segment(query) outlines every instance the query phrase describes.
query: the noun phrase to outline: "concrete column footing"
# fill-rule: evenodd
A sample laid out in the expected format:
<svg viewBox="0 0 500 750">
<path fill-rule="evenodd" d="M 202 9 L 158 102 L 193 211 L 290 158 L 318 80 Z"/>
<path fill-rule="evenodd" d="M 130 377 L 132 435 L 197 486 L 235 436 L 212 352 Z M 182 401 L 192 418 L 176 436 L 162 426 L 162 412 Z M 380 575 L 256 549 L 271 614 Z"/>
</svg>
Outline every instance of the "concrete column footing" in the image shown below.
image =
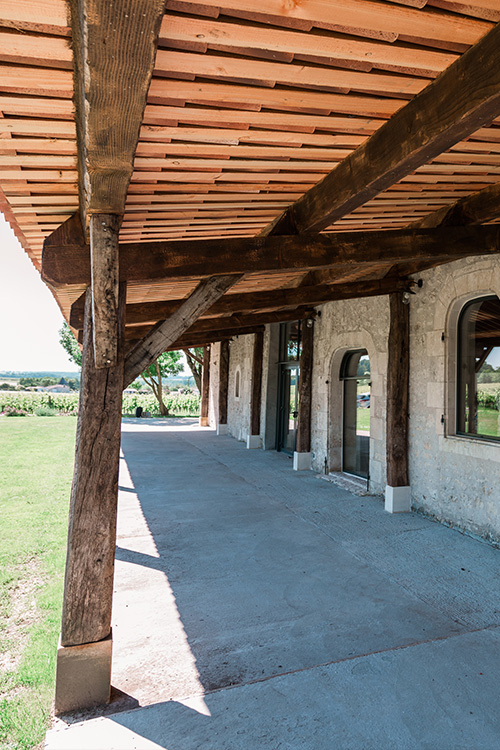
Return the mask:
<svg viewBox="0 0 500 750">
<path fill-rule="evenodd" d="M 260 435 L 247 435 L 247 439 L 246 443 L 247 445 L 247 449 L 259 449 L 262 447 L 262 443 Z"/>
<path fill-rule="evenodd" d="M 217 435 L 227 435 L 229 434 L 228 429 L 228 425 L 226 424 L 218 424 L 217 427 Z"/>
<path fill-rule="evenodd" d="M 204 427 L 208 427 L 209 425 L 209 418 L 207 417 L 201 417 L 200 416 L 199 421 L 200 426 Z"/>
<path fill-rule="evenodd" d="M 312 456 L 312 452 L 299 452 L 295 451 L 293 455 L 293 470 L 298 471 L 311 469 Z"/>
<path fill-rule="evenodd" d="M 112 633 L 108 637 L 98 642 L 72 646 L 62 646 L 59 639 L 57 654 L 55 706 L 55 714 L 57 715 L 108 703 L 110 699 L 112 652 Z"/>
<path fill-rule="evenodd" d="M 390 513 L 411 512 L 411 490 L 410 486 L 393 487 L 386 484 L 385 497 L 385 510 Z"/>
</svg>

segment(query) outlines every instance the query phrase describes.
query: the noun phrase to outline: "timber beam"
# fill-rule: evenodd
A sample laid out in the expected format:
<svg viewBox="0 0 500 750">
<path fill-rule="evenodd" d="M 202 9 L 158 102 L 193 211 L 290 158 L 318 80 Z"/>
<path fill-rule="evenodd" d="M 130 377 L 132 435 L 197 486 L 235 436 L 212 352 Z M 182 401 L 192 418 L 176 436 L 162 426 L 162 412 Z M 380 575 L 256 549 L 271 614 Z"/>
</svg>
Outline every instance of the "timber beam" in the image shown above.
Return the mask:
<svg viewBox="0 0 500 750">
<path fill-rule="evenodd" d="M 445 206 L 429 214 L 418 221 L 411 224 L 411 228 L 426 228 L 467 226 L 486 223 L 500 217 L 500 183 L 496 183 L 462 198 L 449 206 Z"/>
<path fill-rule="evenodd" d="M 154 326 L 134 348 L 130 351 L 125 360 L 124 367 L 124 382 L 126 387 L 162 353 L 168 349 L 172 343 L 188 330 L 197 318 L 204 312 L 233 285 L 241 278 L 238 274 L 233 275 L 217 276 L 202 280 L 191 295 L 186 299 L 181 307 L 166 320 Z"/>
<path fill-rule="evenodd" d="M 388 294 L 395 291 L 407 289 L 412 282 L 402 279 L 383 279 L 339 284 L 327 284 L 238 294 L 230 293 L 219 299 L 204 315 L 213 316 L 277 308 L 295 307 L 299 305 L 316 305 L 331 301 Z M 183 299 L 129 304 L 126 308 L 126 325 L 153 325 L 159 320 L 166 319 L 183 305 Z M 71 306 L 70 325 L 76 329 L 81 329 L 83 321 L 84 294 Z"/>
<path fill-rule="evenodd" d="M 217 275 L 327 268 L 340 264 L 402 262 L 427 259 L 434 262 L 441 257 L 443 262 L 468 256 L 499 253 L 499 227 L 491 226 L 458 228 L 451 227 L 419 230 L 410 229 L 367 232 L 347 232 L 316 236 L 296 235 L 273 237 L 234 238 L 223 240 L 163 241 L 159 242 L 119 244 L 119 280 L 138 281 L 163 279 L 196 278 Z M 72 246 L 66 243 L 66 233 L 59 229 L 45 241 L 42 262 L 42 277 L 52 287 L 59 288 L 71 285 L 87 286 L 90 282 L 90 252 L 80 242 Z"/>
<path fill-rule="evenodd" d="M 311 188 L 279 217 L 263 230 L 262 235 L 287 235 L 295 233 L 318 232 L 351 212 L 484 125 L 488 124 L 500 114 L 500 23 L 496 26 L 460 57 L 405 106 L 397 112 L 365 142 L 359 146 L 320 182 Z"/>
<path fill-rule="evenodd" d="M 71 16 L 75 74 L 75 101 L 79 170 L 80 215 L 85 226 L 88 213 L 123 214 L 128 187 L 132 175 L 134 158 L 156 56 L 160 28 L 165 8 L 165 0 L 116 0 L 111 3 L 106 0 L 71 0 Z"/>
<path fill-rule="evenodd" d="M 186 348 L 202 347 L 210 343 L 214 343 L 218 341 L 230 340 L 239 336 L 253 334 L 261 330 L 265 330 L 265 326 L 254 326 L 252 327 L 221 330 L 217 332 L 209 332 L 198 334 L 185 335 L 172 344 L 166 351 L 174 351 Z"/>
<path fill-rule="evenodd" d="M 258 314 L 235 315 L 220 317 L 214 317 L 199 319 L 190 326 L 185 332 L 184 336 L 188 337 L 192 335 L 217 333 L 219 331 L 228 329 L 235 330 L 252 327 L 253 328 L 263 325 L 307 318 L 315 314 L 314 310 L 310 307 L 299 307 L 291 310 L 266 312 Z M 144 327 L 137 326 L 126 328 L 126 339 L 129 340 L 139 338 L 141 333 L 145 333 L 148 329 Z M 156 330 L 156 326 L 151 330 Z"/>
</svg>

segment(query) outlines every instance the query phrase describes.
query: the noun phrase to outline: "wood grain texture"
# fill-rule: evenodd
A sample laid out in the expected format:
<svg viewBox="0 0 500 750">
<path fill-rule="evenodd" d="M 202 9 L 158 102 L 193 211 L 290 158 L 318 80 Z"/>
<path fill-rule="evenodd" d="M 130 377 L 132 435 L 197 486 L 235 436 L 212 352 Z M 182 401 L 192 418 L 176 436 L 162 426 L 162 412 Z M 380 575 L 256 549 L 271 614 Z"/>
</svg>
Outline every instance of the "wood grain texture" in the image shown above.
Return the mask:
<svg viewBox="0 0 500 750">
<path fill-rule="evenodd" d="M 347 214 L 477 129 L 487 124 L 500 113 L 500 25 L 497 25 L 449 67 L 433 82 L 402 109 L 319 183 L 309 190 L 272 224 L 266 228 L 265 233 L 286 234 L 321 230 Z"/>
<path fill-rule="evenodd" d="M 403 303 L 403 294 L 394 292 L 390 297 L 390 326 L 388 342 L 386 449 L 387 453 L 387 484 L 392 487 L 407 486 L 409 482 L 408 469 L 408 419 L 409 397 L 409 368 L 410 356 L 409 341 L 410 305 Z"/>
<path fill-rule="evenodd" d="M 206 312 L 206 316 L 222 315 L 276 308 L 283 308 L 305 304 L 315 305 L 330 301 L 388 294 L 399 289 L 406 289 L 409 283 L 403 279 L 386 279 L 355 282 L 343 284 L 334 283 L 303 286 L 259 292 L 235 293 L 227 294 L 212 305 Z M 126 317 L 127 326 L 142 324 L 153 324 L 170 316 L 183 304 L 183 299 L 175 300 L 127 304 Z M 76 329 L 82 329 L 84 295 L 71 306 L 70 325 Z"/>
<path fill-rule="evenodd" d="M 218 240 L 163 241 L 120 244 L 120 279 L 130 281 L 208 276 L 212 275 L 329 267 L 339 263 L 382 262 L 391 260 L 395 263 L 434 257 L 457 258 L 483 254 L 496 254 L 499 250 L 499 229 L 491 226 L 484 227 L 444 228 L 420 230 L 405 229 L 401 230 L 368 232 L 343 232 L 318 236 L 303 235 L 239 238 Z M 51 236 L 44 243 L 42 266 L 42 276 L 52 287 L 90 284 L 90 260 L 88 248 L 81 245 L 71 246 Z"/>
<path fill-rule="evenodd" d="M 450 226 L 464 226 L 480 224 L 497 219 L 500 215 L 500 182 L 460 199 L 450 206 L 445 206 L 427 215 L 418 221 L 413 223 L 411 227 L 422 228 L 428 228 Z"/>
<path fill-rule="evenodd" d="M 84 212 L 122 213 L 131 176 L 134 156 L 154 65 L 158 36 L 166 0 L 116 0 L 112 3 L 102 0 L 71 0 L 71 11 L 75 69 L 75 101 L 77 113 L 77 133 L 80 167 L 80 195 L 82 219 Z"/>
<path fill-rule="evenodd" d="M 199 318 L 187 329 L 183 335 L 187 336 L 206 332 L 215 333 L 221 330 L 228 329 L 237 330 L 241 328 L 256 327 L 267 324 L 299 319 L 311 314 L 313 308 L 309 307 L 296 307 L 293 309 L 253 313 L 236 314 L 228 316 Z M 146 332 L 149 327 L 131 327 L 126 327 L 126 336 L 127 340 L 134 339 L 141 336 L 141 331 Z M 161 320 L 157 325 L 164 325 Z"/>
<path fill-rule="evenodd" d="M 221 342 L 219 368 L 219 389 L 218 408 L 219 412 L 218 417 L 218 424 L 227 424 L 228 410 L 228 398 L 229 376 L 230 350 L 228 339 Z"/>
<path fill-rule="evenodd" d="M 112 214 L 93 214 L 90 221 L 90 238 L 92 277 L 93 325 L 94 359 L 96 368 L 113 367 L 117 365 L 118 357 L 118 301 L 119 279 L 119 255 L 118 238 L 120 223 L 119 217 Z"/>
<path fill-rule="evenodd" d="M 302 350 L 300 358 L 299 388 L 298 421 L 296 447 L 296 452 L 309 452 L 311 447 L 311 418 L 312 396 L 313 353 L 314 345 L 314 319 L 308 319 L 303 322 L 301 329 Z"/>
<path fill-rule="evenodd" d="M 64 647 L 99 641 L 108 636 L 110 631 L 116 530 L 116 516 L 123 380 L 123 350 L 120 345 L 117 365 L 106 369 L 97 369 L 94 362 L 92 320 L 92 295 L 89 289 L 86 301 L 85 329 L 75 465 L 71 497 L 63 608 L 61 642 Z M 125 306 L 125 284 L 120 287 L 119 320 L 122 324 Z M 120 343 L 123 335 L 123 326 L 120 324 Z"/>
<path fill-rule="evenodd" d="M 237 274 L 204 279 L 179 309 L 145 336 L 126 357 L 124 369 L 124 377 L 125 387 L 129 385 L 145 368 L 175 341 L 220 297 L 242 277 Z"/>
<path fill-rule="evenodd" d="M 264 331 L 258 331 L 255 335 L 254 341 L 252 365 L 251 393 L 250 412 L 250 435 L 260 435 L 260 429 L 261 404 L 262 392 L 263 353 L 264 343 Z"/>
</svg>

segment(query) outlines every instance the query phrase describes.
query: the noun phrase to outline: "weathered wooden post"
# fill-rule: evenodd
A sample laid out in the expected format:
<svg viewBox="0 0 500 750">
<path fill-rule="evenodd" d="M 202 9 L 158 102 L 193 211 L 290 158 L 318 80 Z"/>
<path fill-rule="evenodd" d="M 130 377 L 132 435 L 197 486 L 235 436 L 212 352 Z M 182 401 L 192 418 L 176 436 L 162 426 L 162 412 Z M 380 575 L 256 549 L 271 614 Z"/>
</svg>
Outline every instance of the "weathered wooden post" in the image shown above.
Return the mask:
<svg viewBox="0 0 500 750">
<path fill-rule="evenodd" d="M 253 357 L 252 364 L 251 396 L 250 411 L 250 433 L 247 437 L 247 449 L 261 448 L 260 427 L 261 405 L 262 383 L 263 358 L 264 336 L 264 330 L 255 332 L 254 339 Z"/>
<path fill-rule="evenodd" d="M 210 344 L 204 347 L 203 355 L 202 378 L 202 386 L 200 410 L 200 426 L 209 426 L 209 398 L 210 376 Z"/>
<path fill-rule="evenodd" d="M 83 354 L 75 465 L 71 497 L 61 637 L 58 649 L 55 708 L 57 714 L 109 701 L 112 651 L 111 618 L 114 568 L 123 376 L 123 329 L 125 305 L 125 284 L 120 284 L 116 310 L 116 363 L 107 367 L 96 368 L 93 338 L 92 291 L 87 289 L 85 309 Z"/>
<path fill-rule="evenodd" d="M 410 305 L 403 302 L 403 294 L 399 292 L 390 294 L 390 328 L 388 340 L 387 401 L 387 423 L 386 442 L 387 464 L 387 482 L 385 496 L 385 508 L 389 513 L 411 511 L 411 496 L 408 472 L 408 419 L 409 397 L 409 328 Z"/>
<path fill-rule="evenodd" d="M 222 435 L 227 434 L 228 430 L 227 420 L 228 410 L 228 395 L 229 373 L 229 362 L 230 352 L 229 341 L 226 339 L 221 342 L 220 351 L 219 378 L 218 418 L 217 429 L 217 434 Z"/>
<path fill-rule="evenodd" d="M 314 319 L 306 319 L 302 324 L 302 349 L 300 359 L 299 386 L 298 421 L 296 444 L 293 459 L 293 470 L 309 470 L 311 466 L 311 417 L 312 395 L 313 351 L 314 343 Z"/>
</svg>

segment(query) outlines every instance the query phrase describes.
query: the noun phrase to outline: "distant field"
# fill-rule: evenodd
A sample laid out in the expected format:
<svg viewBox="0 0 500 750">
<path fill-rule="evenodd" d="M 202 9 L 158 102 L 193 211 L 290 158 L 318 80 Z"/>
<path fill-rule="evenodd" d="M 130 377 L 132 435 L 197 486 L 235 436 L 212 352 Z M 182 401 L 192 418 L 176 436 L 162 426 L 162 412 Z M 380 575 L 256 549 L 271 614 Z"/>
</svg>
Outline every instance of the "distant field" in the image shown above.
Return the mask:
<svg viewBox="0 0 500 750">
<path fill-rule="evenodd" d="M 478 383 L 477 388 L 478 391 L 482 391 L 486 392 L 491 393 L 491 392 L 500 391 L 500 382 L 495 382 L 497 383 Z"/>
</svg>

